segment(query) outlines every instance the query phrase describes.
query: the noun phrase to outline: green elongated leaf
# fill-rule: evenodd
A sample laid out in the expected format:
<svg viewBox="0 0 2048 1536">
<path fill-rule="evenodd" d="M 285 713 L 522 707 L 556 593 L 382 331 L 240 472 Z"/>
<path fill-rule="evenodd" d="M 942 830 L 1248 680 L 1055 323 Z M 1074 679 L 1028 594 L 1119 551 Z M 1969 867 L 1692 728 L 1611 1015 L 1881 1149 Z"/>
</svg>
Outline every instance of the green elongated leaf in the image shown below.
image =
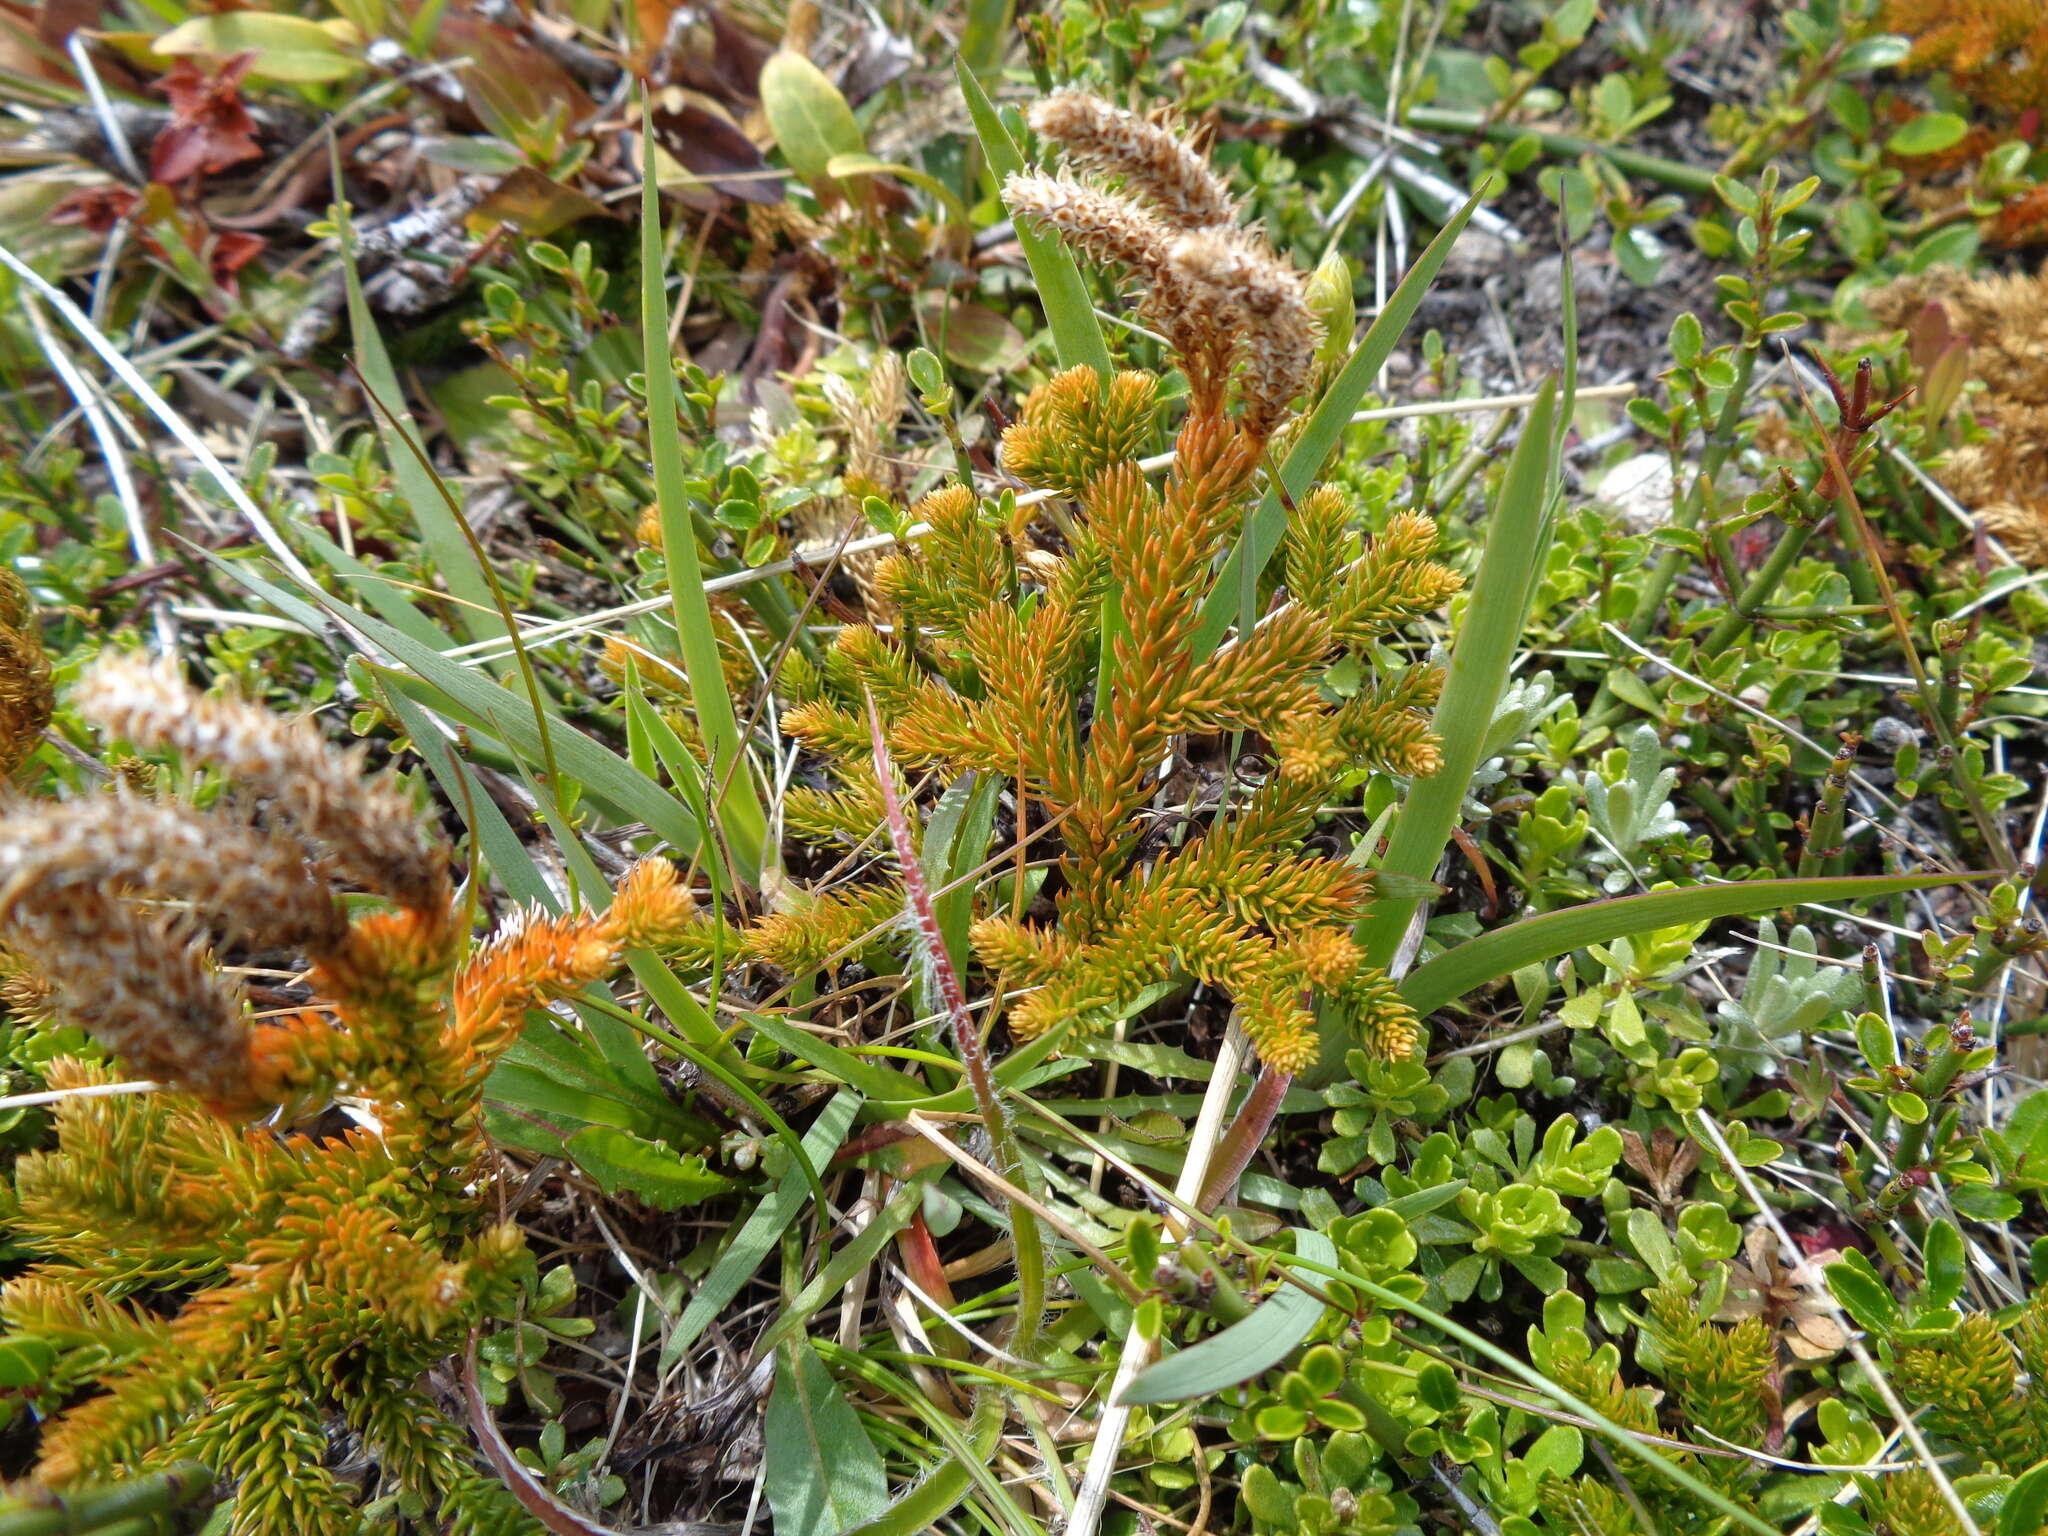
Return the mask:
<svg viewBox="0 0 2048 1536">
<path fill-rule="evenodd" d="M 1960 879 L 1995 878 L 1987 874 L 1846 877 L 1764 880 L 1658 891 L 1550 912 L 1491 931 L 1454 948 L 1410 973 L 1400 986 L 1401 996 L 1424 1015 L 1524 966 L 1635 933 L 1742 914 L 1760 914 L 1805 903 L 1855 900 L 1951 884 Z"/>
<path fill-rule="evenodd" d="M 1046 315 L 1058 358 L 1062 368 L 1088 364 L 1107 377 L 1114 366 L 1087 287 L 1073 256 L 1060 241 L 1019 224 L 1016 231 Z M 965 57 L 956 60 L 956 73 L 987 162 L 999 185 L 1004 178 L 1025 168 L 1023 158 Z"/>
<path fill-rule="evenodd" d="M 293 83 L 320 83 L 340 80 L 361 72 L 366 65 L 345 50 L 344 42 L 355 30 L 343 22 L 324 23 L 292 15 L 250 10 L 203 15 L 183 23 L 153 39 L 151 50 L 162 56 L 209 55 L 224 58 L 247 52 L 255 55 L 248 68 L 251 76 Z"/>
<path fill-rule="evenodd" d="M 900 1070 L 876 1063 L 799 1028 L 784 1019 L 771 1014 L 750 1016 L 749 1027 L 795 1057 L 823 1069 L 874 1102 L 893 1103 L 928 1098 L 931 1090 L 923 1083 Z"/>
<path fill-rule="evenodd" d="M 1468 1180 L 1458 1179 L 1415 1191 L 1386 1202 L 1383 1206 L 1374 1208 L 1388 1210 L 1406 1221 L 1416 1219 L 1450 1202 L 1467 1186 Z"/>
<path fill-rule="evenodd" d="M 754 1349 L 757 1358 L 803 1332 L 812 1317 L 851 1282 L 860 1269 L 873 1262 L 887 1243 L 921 1210 L 925 1188 L 952 1166 L 948 1161 L 913 1173 L 862 1231 L 841 1247 L 760 1336 Z"/>
<path fill-rule="evenodd" d="M 1825 1277 L 1828 1288 L 1838 1303 L 1862 1329 L 1874 1334 L 1888 1335 L 1903 1327 L 1903 1316 L 1889 1286 L 1859 1250 L 1851 1249 L 1839 1260 L 1827 1266 Z"/>
<path fill-rule="evenodd" d="M 667 720 L 648 702 L 636 676 L 629 675 L 624 692 L 629 727 L 644 741 L 701 824 L 706 818 L 705 786 L 700 782 L 705 769 Z M 722 891 L 740 879 L 740 872 L 731 868 L 722 845 L 714 862 L 710 863 L 710 875 Z M 729 877 L 721 883 L 720 875 Z"/>
<path fill-rule="evenodd" d="M 1010 40 L 1015 7 L 1014 0 L 966 0 L 959 56 L 965 66 L 976 71 L 992 70 L 1000 64 L 1003 49 Z"/>
<path fill-rule="evenodd" d="M 964 972 L 968 958 L 968 933 L 972 919 L 973 887 L 965 878 L 985 858 L 1003 782 L 994 774 L 968 774 L 948 788 L 927 823 L 920 859 L 933 894 L 932 903 L 947 950 L 956 968 Z"/>
<path fill-rule="evenodd" d="M 309 550 L 319 555 L 323 563 L 389 624 L 424 644 L 439 650 L 459 644 L 459 638 L 445 632 L 409 599 L 404 588 L 384 573 L 375 571 L 325 537 L 316 526 L 302 525 L 296 530 Z"/>
<path fill-rule="evenodd" d="M 835 179 L 864 175 L 887 175 L 922 188 L 939 199 L 953 223 L 963 224 L 967 222 L 966 210 L 955 193 L 935 176 L 911 166 L 883 160 L 864 152 L 834 154 L 827 163 L 826 172 Z"/>
<path fill-rule="evenodd" d="M 810 1200 L 810 1183 L 798 1167 L 786 1171 L 776 1189 L 758 1203 L 697 1289 L 660 1356 L 663 1372 L 675 1364 L 747 1282 L 780 1241 L 783 1232 Z M 813 1167 L 823 1167 L 842 1144 L 862 1104 L 859 1093 L 843 1088 L 827 1105 L 802 1139 L 803 1153 Z"/>
<path fill-rule="evenodd" d="M 1137 1375 L 1123 1391 L 1120 1403 L 1140 1404 L 1182 1401 L 1203 1397 L 1251 1379 L 1280 1364 L 1308 1335 L 1325 1312 L 1325 1303 L 1296 1286 L 1285 1286 L 1251 1311 L 1250 1315 L 1196 1344 L 1164 1358 Z M 1321 1265 L 1336 1265 L 1336 1248 L 1325 1236 L 1308 1228 L 1293 1228 L 1298 1255 Z"/>
<path fill-rule="evenodd" d="M 769 1398 L 764 1425 L 765 1461 L 764 1491 L 772 1513 L 775 1536 L 835 1536 L 880 1514 L 888 1504 L 887 1476 L 882 1457 L 808 1340 L 798 1339 L 783 1346 L 777 1353 L 775 1384 Z"/>
<path fill-rule="evenodd" d="M 988 1464 L 998 1442 L 1005 1417 L 1003 1394 L 985 1393 L 963 1432 L 952 1427 L 944 1416 L 920 1411 L 920 1416 L 949 1453 L 879 1516 L 854 1528 L 845 1536 L 925 1536 L 955 1509 L 973 1485 L 981 1485 L 995 1507 L 1001 1508 L 1011 1501 L 1000 1482 L 990 1489 L 991 1475 Z M 921 1395 L 904 1395 L 914 1410 L 925 1410 L 930 1406 Z M 854 1368 L 869 1370 L 871 1365 L 856 1356 Z M 1032 1529 L 1022 1519 L 1010 1529 Z"/>
<path fill-rule="evenodd" d="M 652 175 L 644 178 L 641 229 L 643 362 L 656 496 L 671 605 L 698 727 L 710 750 L 714 816 L 744 881 L 758 887 L 764 868 L 775 856 L 723 670 L 697 546 L 678 437 L 665 284 L 666 270 L 658 193 Z M 773 58 L 763 72 L 763 95 L 768 93 L 768 69 L 795 64 L 816 73 L 808 61 L 786 52 Z M 643 163 L 655 164 L 652 113 L 643 113 Z M 859 143 L 837 147 L 858 151 Z"/>
<path fill-rule="evenodd" d="M 373 672 L 351 658 L 350 674 L 367 695 L 374 697 L 401 723 L 449 801 L 462 816 L 481 858 L 517 903 L 556 909 L 553 895 L 532 856 L 474 773 L 441 735 L 423 709 L 394 688 L 382 685 Z"/>
<path fill-rule="evenodd" d="M 336 615 L 409 672 L 362 662 L 374 675 L 452 722 L 496 738 L 501 731 L 508 750 L 527 763 L 542 761 L 541 734 L 533 722 L 531 701 L 449 660 L 433 647 L 324 593 L 312 593 L 320 608 Z M 685 857 L 695 853 L 701 840 L 699 825 L 680 801 L 621 757 L 563 722 L 555 721 L 549 729 L 559 768 L 583 787 L 586 797 L 619 823 L 643 822 Z M 213 556 L 212 562 L 222 573 L 293 618 L 310 614 L 317 626 L 322 616 L 276 583 L 256 575 L 245 561 L 226 561 Z"/>
<path fill-rule="evenodd" d="M 695 1204 L 738 1187 L 735 1181 L 710 1169 L 702 1155 L 679 1153 L 663 1142 L 649 1140 L 615 1128 L 590 1125 L 567 1138 L 566 1151 L 577 1167 L 590 1174 L 607 1196 L 629 1193 L 657 1209 L 671 1211 Z"/>
<path fill-rule="evenodd" d="M 504 634 L 488 583 L 477 562 L 468 531 L 436 485 L 432 471 L 406 446 L 406 436 L 423 441 L 404 403 L 405 398 L 363 291 L 356 259 L 353 228 L 339 186 L 337 166 L 335 200 L 350 329 L 356 350 L 356 363 L 365 385 L 386 409 L 372 412 L 387 463 L 438 573 L 455 599 L 456 624 L 471 641 Z"/>
<path fill-rule="evenodd" d="M 1455 826 L 1523 630 L 1530 590 L 1529 569 L 1540 561 L 1544 522 L 1555 486 L 1556 464 L 1552 427 L 1556 388 L 1555 378 L 1547 381 L 1529 411 L 1486 530 L 1479 568 L 1453 647 L 1446 683 L 1435 717 L 1443 758 L 1438 772 L 1415 783 L 1396 817 L 1382 867 L 1412 879 L 1429 879 Z M 1354 932 L 1371 965 L 1389 964 L 1418 902 L 1412 897 L 1397 896 L 1375 903 Z"/>
<path fill-rule="evenodd" d="M 784 50 L 773 55 L 761 68 L 758 91 L 769 128 L 791 169 L 815 188 L 831 188 L 835 179 L 830 165 L 835 157 L 867 158 L 864 136 L 843 94 L 820 69 L 802 54 Z"/>
<path fill-rule="evenodd" d="M 1998 1513 L 1994 1536 L 2034 1536 L 2048 1527 L 2048 1462 L 2042 1462 L 2021 1475 L 2007 1493 Z"/>
<path fill-rule="evenodd" d="M 609 1058 L 585 1040 L 562 1029 L 537 1024 L 526 1029 L 500 1060 L 505 1067 L 522 1066 L 538 1073 L 550 1087 L 598 1096 L 618 1105 L 630 1118 L 601 1115 L 582 1116 L 593 1123 L 614 1124 L 679 1145 L 705 1146 L 717 1136 L 708 1123 L 684 1110 L 668 1097 L 655 1074 Z M 503 1095 L 503 1102 L 556 1112 L 555 1108 L 534 1099 L 516 1100 Z"/>
<path fill-rule="evenodd" d="M 1457 239 L 1482 200 L 1484 188 L 1449 218 L 1400 283 L 1308 418 L 1281 467 L 1278 479 L 1287 493 L 1271 487 L 1250 518 L 1207 603 L 1193 643 L 1198 657 L 1212 652 L 1239 617 L 1242 587 L 1257 579 L 1284 537 L 1287 520 L 1286 503 L 1306 495 L 1407 327 Z"/>
<path fill-rule="evenodd" d="M 1925 1300 L 1933 1307 L 1948 1307 L 1961 1293 L 1968 1275 L 1967 1261 L 1962 1237 L 1956 1224 L 1945 1219 L 1938 1219 L 1929 1225 L 1923 1245 Z"/>
</svg>

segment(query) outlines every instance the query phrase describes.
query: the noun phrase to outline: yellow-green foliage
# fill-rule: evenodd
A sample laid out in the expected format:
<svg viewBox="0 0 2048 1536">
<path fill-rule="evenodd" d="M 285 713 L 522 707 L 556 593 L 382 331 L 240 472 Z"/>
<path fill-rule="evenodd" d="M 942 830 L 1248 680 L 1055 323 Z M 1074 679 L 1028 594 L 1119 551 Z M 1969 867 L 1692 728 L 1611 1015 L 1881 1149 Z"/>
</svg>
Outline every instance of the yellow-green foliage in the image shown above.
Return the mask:
<svg viewBox="0 0 2048 1536">
<path fill-rule="evenodd" d="M 531 1529 L 531 1523 L 421 1387 L 428 1369 L 460 1351 L 471 1326 L 509 1306 L 532 1264 L 517 1226 L 493 1218 L 479 1108 L 484 1077 L 532 1007 L 609 973 L 626 946 L 671 940 L 688 918 L 688 899 L 666 863 L 638 865 L 603 916 L 529 917 L 471 955 L 440 850 L 423 842 L 408 802 L 312 734 L 237 703 L 198 699 L 173 679 L 132 661 L 108 661 L 82 687 L 81 711 L 137 745 L 174 748 L 235 786 L 211 813 L 122 794 L 17 810 L 0 821 L 4 936 L 52 982 L 59 1008 L 165 1089 L 145 1096 L 72 1095 L 56 1108 L 56 1148 L 19 1162 L 15 1236 L 43 1257 L 0 1294 L 9 1335 L 44 1342 L 58 1354 L 58 1385 L 87 1393 L 45 1427 L 35 1478 L 54 1485 L 197 1458 L 235 1487 L 232 1530 L 244 1536 L 322 1536 L 359 1530 L 356 1495 L 327 1468 L 330 1426 L 344 1422 L 378 1458 L 386 1490 L 410 1492 L 445 1530 Z M 307 954 L 316 1003 L 291 1016 L 257 1023 L 207 953 L 217 934 Z M 356 1125 L 340 1135 L 277 1130 L 258 1117 L 317 1110 L 340 1096 Z M 90 1090 L 117 1076 L 108 1068 L 60 1060 L 48 1072 L 52 1088 Z M 336 876 L 388 900 L 391 909 L 349 920 L 335 891 Z"/>
<path fill-rule="evenodd" d="M 1650 1315 L 1665 1384 L 1679 1404 L 1687 1424 L 1740 1447 L 1760 1445 L 1775 1398 L 1769 1382 L 1776 1360 L 1776 1341 L 1761 1318 L 1748 1317 L 1731 1327 L 1721 1328 L 1702 1318 L 1692 1291 L 1666 1286 L 1649 1293 Z"/>
<path fill-rule="evenodd" d="M 1294 517 L 1286 553 L 1287 599 L 1211 654 L 1197 648 L 1196 633 L 1226 550 L 1242 528 L 1272 434 L 1309 372 L 1317 328 L 1302 299 L 1302 277 L 1249 233 L 1219 222 L 1232 206 L 1206 165 L 1157 128 L 1068 93 L 1033 117 L 1085 167 L 1122 174 L 1129 196 L 1058 176 L 1012 178 L 1011 207 L 1138 277 L 1191 387 L 1170 473 L 1156 488 L 1138 465 L 1160 411 L 1157 381 L 1144 373 L 1064 372 L 1032 392 L 1003 442 L 1003 466 L 1027 485 L 1079 504 L 1057 542 L 1035 540 L 1027 520 L 956 485 L 929 494 L 911 512 L 930 532 L 879 566 L 872 585 L 894 623 L 847 628 L 822 669 L 806 670 L 784 730 L 835 761 L 845 792 L 805 797 L 798 808 L 804 829 L 848 839 L 873 824 L 868 701 L 904 771 L 1003 775 L 1024 804 L 1056 823 L 1060 849 L 1051 922 L 987 915 L 972 928 L 974 953 L 1018 999 L 1007 1016 L 1013 1034 L 1030 1038 L 1066 1021 L 1086 1029 L 1154 983 L 1189 975 L 1227 991 L 1262 1059 L 1291 1072 L 1315 1056 L 1312 993 L 1339 1000 L 1380 1053 L 1404 1054 L 1417 1038 L 1413 1017 L 1348 937 L 1371 889 L 1367 871 L 1302 850 L 1319 805 L 1343 778 L 1366 766 L 1415 777 L 1439 762 L 1427 715 L 1442 681 L 1433 667 L 1396 668 L 1334 705 L 1320 687 L 1326 669 L 1442 605 L 1459 578 L 1430 559 L 1435 531 L 1424 517 L 1399 515 L 1377 537 L 1360 539 L 1355 511 L 1335 489 L 1314 492 Z M 1198 834 L 1163 854 L 1141 849 L 1164 758 L 1178 737 L 1237 732 L 1264 738 L 1272 763 L 1262 782 L 1239 789 Z M 771 918 L 769 936 L 795 960 L 836 950 L 887 898 Z"/>
<path fill-rule="evenodd" d="M 1894 1382 L 1910 1401 L 1927 1403 L 1927 1428 L 1977 1458 L 2016 1475 L 2048 1455 L 2048 1391 L 2043 1390 L 2043 1368 L 2048 1366 L 2048 1292 L 2036 1292 L 2008 1338 L 1988 1313 L 1966 1313 L 1952 1330 L 1938 1338 L 1899 1347 L 1893 1369 Z M 2019 1384 L 2023 1368 L 2030 1379 L 2026 1389 Z"/>
</svg>

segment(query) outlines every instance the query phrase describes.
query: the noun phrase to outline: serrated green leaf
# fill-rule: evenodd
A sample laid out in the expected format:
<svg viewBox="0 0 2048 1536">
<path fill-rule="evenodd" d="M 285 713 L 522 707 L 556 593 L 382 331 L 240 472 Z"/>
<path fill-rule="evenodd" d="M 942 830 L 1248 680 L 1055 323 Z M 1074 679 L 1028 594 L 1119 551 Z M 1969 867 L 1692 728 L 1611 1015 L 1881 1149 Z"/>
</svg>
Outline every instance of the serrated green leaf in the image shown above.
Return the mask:
<svg viewBox="0 0 2048 1536">
<path fill-rule="evenodd" d="M 733 1180 L 711 1170 L 702 1155 L 681 1155 L 663 1142 L 648 1140 L 614 1128 L 590 1125 L 567 1138 L 566 1151 L 576 1166 L 593 1178 L 608 1197 L 627 1193 L 660 1210 L 671 1211 L 698 1203 L 738 1187 Z"/>
</svg>

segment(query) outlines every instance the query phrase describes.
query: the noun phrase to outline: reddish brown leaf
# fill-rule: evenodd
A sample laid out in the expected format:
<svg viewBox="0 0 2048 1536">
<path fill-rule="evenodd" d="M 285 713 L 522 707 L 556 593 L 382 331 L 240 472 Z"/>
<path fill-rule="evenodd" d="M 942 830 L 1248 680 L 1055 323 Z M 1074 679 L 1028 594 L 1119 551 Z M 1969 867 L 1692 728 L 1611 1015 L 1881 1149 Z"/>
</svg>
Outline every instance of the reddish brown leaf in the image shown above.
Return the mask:
<svg viewBox="0 0 2048 1536">
<path fill-rule="evenodd" d="M 651 116 L 658 144 L 677 162 L 725 195 L 747 202 L 770 204 L 784 200 L 784 179 L 771 171 L 758 148 L 727 117 L 671 91 L 670 104 L 657 106 Z"/>
<path fill-rule="evenodd" d="M 266 248 L 268 241 L 261 235 L 246 232 L 223 231 L 215 234 L 206 253 L 210 270 L 223 289 L 232 294 L 238 294 L 237 273 Z"/>
<path fill-rule="evenodd" d="M 96 234 L 107 234 L 121 220 L 133 212 L 139 200 L 138 194 L 130 188 L 109 183 L 80 189 L 65 196 L 49 214 L 49 222 L 58 225 L 80 225 Z"/>
<path fill-rule="evenodd" d="M 173 119 L 157 136 L 151 148 L 151 175 L 157 181 L 174 184 L 203 173 L 213 174 L 260 154 L 254 123 L 241 99 L 240 82 L 256 56 L 247 52 L 226 60 L 215 74 L 207 77 L 187 58 L 182 56 L 160 85 L 170 98 Z"/>
<path fill-rule="evenodd" d="M 552 116 L 571 123 L 584 121 L 596 110 L 590 98 L 563 67 L 516 32 L 451 6 L 437 25 L 431 46 L 436 58 L 465 65 L 460 78 L 482 125 L 491 133 L 516 145 Z"/>
<path fill-rule="evenodd" d="M 568 225 L 589 217 L 616 217 L 601 204 L 530 167 L 522 166 L 506 174 L 467 218 L 472 230 L 482 234 L 507 223 L 529 237 L 543 238 Z"/>
</svg>

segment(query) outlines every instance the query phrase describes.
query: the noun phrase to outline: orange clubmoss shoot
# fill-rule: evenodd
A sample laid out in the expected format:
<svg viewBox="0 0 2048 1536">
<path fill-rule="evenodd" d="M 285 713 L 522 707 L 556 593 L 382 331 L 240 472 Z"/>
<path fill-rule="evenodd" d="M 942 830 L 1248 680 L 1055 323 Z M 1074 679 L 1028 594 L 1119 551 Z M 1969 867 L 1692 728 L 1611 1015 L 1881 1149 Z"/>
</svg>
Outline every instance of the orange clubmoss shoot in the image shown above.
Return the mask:
<svg viewBox="0 0 2048 1536">
<path fill-rule="evenodd" d="M 484 1077 L 532 1009 L 605 977 L 631 947 L 674 942 L 696 921 L 689 897 L 665 861 L 635 865 L 604 912 L 518 919 L 467 958 L 442 851 L 427 841 L 396 784 L 363 781 L 360 759 L 238 700 L 198 698 L 171 674 L 119 658 L 95 666 L 81 687 L 83 710 L 137 744 L 172 747 L 233 785 L 212 811 L 125 794 L 15 810 L 0 822 L 0 937 L 50 978 L 59 1008 L 168 1090 L 144 1097 L 71 1097 L 58 1105 L 56 1150 L 23 1156 L 16 1170 L 16 1234 L 42 1258 L 0 1292 L 8 1333 L 55 1349 L 59 1387 L 100 1389 L 47 1424 L 35 1476 L 52 1485 L 198 1458 L 233 1485 L 235 1536 L 340 1536 L 362 1528 L 354 1496 L 326 1464 L 330 1419 L 346 1423 L 441 1527 L 476 1532 L 534 1528 L 501 1484 L 479 1472 L 465 1434 L 443 1416 L 418 1384 L 484 1318 L 505 1314 L 532 1267 L 521 1233 L 490 1215 L 481 1104 Z M 293 1017 L 255 1022 L 208 948 L 233 939 L 304 953 L 317 1003 Z M 285 1133 L 250 1121 L 284 1106 L 316 1107 L 337 1093 L 356 1106 L 358 1126 L 336 1136 Z M 348 922 L 331 882 L 339 873 L 395 903 Z M 109 1070 L 60 1060 L 48 1072 L 53 1088 L 110 1081 Z"/>
</svg>

